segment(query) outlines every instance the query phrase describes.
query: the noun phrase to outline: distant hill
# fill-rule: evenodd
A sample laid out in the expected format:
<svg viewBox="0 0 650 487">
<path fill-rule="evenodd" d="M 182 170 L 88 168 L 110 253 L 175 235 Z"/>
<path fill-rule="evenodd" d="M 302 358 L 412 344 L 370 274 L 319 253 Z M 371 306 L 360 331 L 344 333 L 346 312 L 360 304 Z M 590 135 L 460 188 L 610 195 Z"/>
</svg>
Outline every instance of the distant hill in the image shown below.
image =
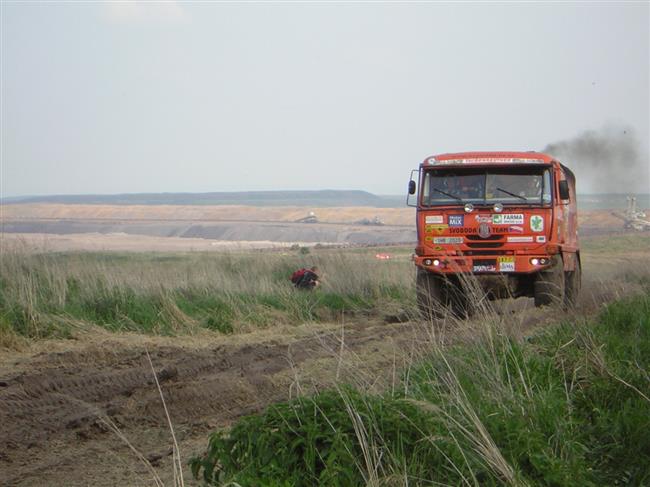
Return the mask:
<svg viewBox="0 0 650 487">
<path fill-rule="evenodd" d="M 0 201 L 5 204 L 42 203 L 75 204 L 130 205 L 227 205 L 333 207 L 360 206 L 379 207 L 389 207 L 404 206 L 404 198 L 397 196 L 379 196 L 365 191 L 355 190 L 315 190 L 313 191 L 269 191 L 235 192 L 185 193 L 149 193 L 106 195 L 67 195 L 33 196 L 6 198 Z"/>
</svg>

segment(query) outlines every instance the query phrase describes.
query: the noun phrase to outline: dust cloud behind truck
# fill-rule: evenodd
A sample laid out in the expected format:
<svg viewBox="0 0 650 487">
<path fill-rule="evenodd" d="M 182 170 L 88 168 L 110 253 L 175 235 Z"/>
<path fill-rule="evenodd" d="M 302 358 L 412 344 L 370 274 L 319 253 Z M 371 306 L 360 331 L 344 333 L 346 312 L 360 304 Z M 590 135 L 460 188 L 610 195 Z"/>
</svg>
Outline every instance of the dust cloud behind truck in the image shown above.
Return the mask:
<svg viewBox="0 0 650 487">
<path fill-rule="evenodd" d="M 577 211 L 574 174 L 550 155 L 534 152 L 469 152 L 437 155 L 428 158 L 412 173 L 407 204 L 416 206 L 417 232 L 418 241 L 414 256 L 418 305 L 422 312 L 435 315 L 448 312 L 461 316 L 471 315 L 481 300 L 525 296 L 534 298 L 535 306 L 555 304 L 573 305 L 579 292 L 581 277 L 580 253 L 577 230 Z"/>
</svg>

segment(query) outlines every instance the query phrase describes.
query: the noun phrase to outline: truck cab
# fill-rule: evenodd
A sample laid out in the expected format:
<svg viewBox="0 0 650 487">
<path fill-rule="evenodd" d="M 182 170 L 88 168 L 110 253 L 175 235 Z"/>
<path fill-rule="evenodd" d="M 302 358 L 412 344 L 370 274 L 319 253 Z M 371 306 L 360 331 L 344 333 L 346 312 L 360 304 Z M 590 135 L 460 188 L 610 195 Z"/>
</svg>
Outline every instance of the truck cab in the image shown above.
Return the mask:
<svg viewBox="0 0 650 487">
<path fill-rule="evenodd" d="M 412 178 L 409 184 L 409 200 L 415 195 L 418 243 L 415 250 L 416 282 L 419 308 L 425 313 L 444 312 L 445 308 L 459 315 L 471 314 L 480 300 L 524 296 L 533 297 L 536 306 L 555 304 L 574 305 L 580 286 L 580 256 L 578 240 L 575 178 L 571 170 L 549 155 L 536 152 L 469 152 L 437 155 L 426 158 L 419 166 L 417 182 Z"/>
</svg>

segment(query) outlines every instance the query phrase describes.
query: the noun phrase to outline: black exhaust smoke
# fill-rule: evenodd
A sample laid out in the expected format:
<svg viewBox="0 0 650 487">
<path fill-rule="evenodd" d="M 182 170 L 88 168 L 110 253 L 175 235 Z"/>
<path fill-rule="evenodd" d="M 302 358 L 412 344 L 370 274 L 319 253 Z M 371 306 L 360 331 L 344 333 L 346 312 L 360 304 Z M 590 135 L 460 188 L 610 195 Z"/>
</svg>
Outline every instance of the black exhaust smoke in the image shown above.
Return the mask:
<svg viewBox="0 0 650 487">
<path fill-rule="evenodd" d="M 634 131 L 631 127 L 616 125 L 608 125 L 599 130 L 588 130 L 574 138 L 549 144 L 542 151 L 555 157 L 577 174 L 577 192 L 582 193 L 650 193 L 650 164 L 647 152 L 642 151 Z"/>
</svg>

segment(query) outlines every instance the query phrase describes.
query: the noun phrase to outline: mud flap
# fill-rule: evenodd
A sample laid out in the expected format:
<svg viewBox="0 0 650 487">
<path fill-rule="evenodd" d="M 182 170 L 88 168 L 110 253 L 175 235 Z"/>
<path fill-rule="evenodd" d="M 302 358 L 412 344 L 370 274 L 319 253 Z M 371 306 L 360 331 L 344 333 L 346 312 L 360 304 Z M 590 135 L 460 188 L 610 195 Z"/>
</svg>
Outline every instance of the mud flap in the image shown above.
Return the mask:
<svg viewBox="0 0 650 487">
<path fill-rule="evenodd" d="M 566 309 L 575 308 L 581 287 L 581 265 L 579 255 L 574 258 L 575 262 L 574 270 L 567 272 L 565 270 L 565 284 L 564 305 Z"/>
<path fill-rule="evenodd" d="M 564 266 L 562 258 L 559 255 L 554 257 L 552 266 L 548 269 L 539 273 L 534 283 L 534 303 L 536 307 L 548 305 L 560 306 L 564 304 L 565 296 L 565 277 Z"/>
</svg>

